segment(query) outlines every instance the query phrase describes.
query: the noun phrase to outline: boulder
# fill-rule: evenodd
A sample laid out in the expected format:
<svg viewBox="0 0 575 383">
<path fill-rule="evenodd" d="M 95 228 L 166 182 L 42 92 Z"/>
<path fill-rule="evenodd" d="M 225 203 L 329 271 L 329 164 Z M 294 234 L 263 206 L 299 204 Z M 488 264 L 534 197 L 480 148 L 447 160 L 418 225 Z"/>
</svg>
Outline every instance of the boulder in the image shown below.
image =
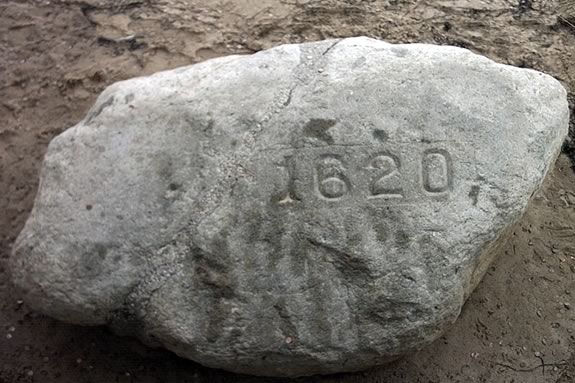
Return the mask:
<svg viewBox="0 0 575 383">
<path fill-rule="evenodd" d="M 510 225 L 519 218 L 558 154 L 568 129 L 568 108 L 565 89 L 553 77 L 531 70 L 502 65 L 462 48 L 418 44 L 394 45 L 363 37 L 281 46 L 248 56 L 230 56 L 114 84 L 104 91 L 86 118 L 51 141 L 46 155 L 34 208 L 14 247 L 10 268 L 16 285 L 32 308 L 64 321 L 85 325 L 108 325 L 119 333 L 136 336 L 149 345 L 163 347 L 204 365 L 247 374 L 289 377 L 366 369 L 418 350 L 439 337 L 459 315 L 463 303 L 480 280 Z"/>
</svg>

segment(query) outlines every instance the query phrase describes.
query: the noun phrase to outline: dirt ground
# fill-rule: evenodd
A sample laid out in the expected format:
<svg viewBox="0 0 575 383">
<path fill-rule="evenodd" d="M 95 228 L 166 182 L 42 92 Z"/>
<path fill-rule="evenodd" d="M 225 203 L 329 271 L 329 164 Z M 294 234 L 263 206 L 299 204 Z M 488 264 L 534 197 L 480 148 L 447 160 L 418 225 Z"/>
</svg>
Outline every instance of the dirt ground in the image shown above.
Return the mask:
<svg viewBox="0 0 575 383">
<path fill-rule="evenodd" d="M 0 383 L 27 382 L 55 382 L 72 383 L 95 382 L 270 382 L 279 380 L 241 376 L 206 368 L 178 358 L 166 351 L 148 349 L 133 339 L 117 337 L 104 328 L 85 328 L 61 323 L 33 313 L 14 292 L 6 266 L 12 244 L 31 209 L 38 182 L 38 170 L 49 139 L 81 120 L 101 90 L 115 81 L 230 54 L 247 54 L 282 43 L 310 41 L 333 37 L 365 35 L 393 42 L 421 42 L 462 46 L 501 62 L 548 72 L 560 80 L 575 98 L 575 26 L 558 20 L 554 1 L 458 0 L 48 0 L 0 0 Z M 443 383 L 466 382 L 515 383 L 575 383 L 575 176 L 569 156 L 575 154 L 575 146 L 568 142 L 552 173 L 484 279 L 465 306 L 460 318 L 446 335 L 422 351 L 393 364 L 362 373 L 299 379 L 303 382 Z"/>
</svg>

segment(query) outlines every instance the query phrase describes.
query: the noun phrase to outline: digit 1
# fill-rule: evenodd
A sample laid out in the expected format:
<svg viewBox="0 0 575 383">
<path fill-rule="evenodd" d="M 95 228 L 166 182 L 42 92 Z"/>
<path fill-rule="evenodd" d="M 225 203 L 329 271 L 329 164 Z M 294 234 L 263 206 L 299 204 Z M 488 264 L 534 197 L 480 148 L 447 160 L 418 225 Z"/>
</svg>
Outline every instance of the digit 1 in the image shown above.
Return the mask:
<svg viewBox="0 0 575 383">
<path fill-rule="evenodd" d="M 284 196 L 280 198 L 277 203 L 281 205 L 288 204 L 292 203 L 299 200 L 296 195 L 295 190 L 295 182 L 294 178 L 295 168 L 295 162 L 292 155 L 284 157 L 283 163 L 281 166 L 287 168 L 288 177 L 287 190 L 281 195 Z"/>
</svg>

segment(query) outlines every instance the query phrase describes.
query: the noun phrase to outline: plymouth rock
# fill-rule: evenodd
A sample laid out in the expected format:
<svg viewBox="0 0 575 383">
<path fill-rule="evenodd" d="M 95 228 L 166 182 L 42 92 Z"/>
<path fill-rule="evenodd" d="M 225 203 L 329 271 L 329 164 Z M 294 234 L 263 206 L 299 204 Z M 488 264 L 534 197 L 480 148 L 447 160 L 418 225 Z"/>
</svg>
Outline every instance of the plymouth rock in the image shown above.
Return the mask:
<svg viewBox="0 0 575 383">
<path fill-rule="evenodd" d="M 10 263 L 14 281 L 26 302 L 40 312 L 68 322 L 85 325 L 108 325 L 118 333 L 136 336 L 149 345 L 163 347 L 204 365 L 247 374 L 288 377 L 359 370 L 385 363 L 432 343 L 456 320 L 465 301 L 480 280 L 509 228 L 522 214 L 556 158 L 567 132 L 569 115 L 565 89 L 555 79 L 537 71 L 506 66 L 461 48 L 418 44 L 394 45 L 367 38 L 353 38 L 282 46 L 247 56 L 229 56 L 110 85 L 83 120 L 51 141 L 46 155 L 33 211 L 15 244 Z"/>
</svg>

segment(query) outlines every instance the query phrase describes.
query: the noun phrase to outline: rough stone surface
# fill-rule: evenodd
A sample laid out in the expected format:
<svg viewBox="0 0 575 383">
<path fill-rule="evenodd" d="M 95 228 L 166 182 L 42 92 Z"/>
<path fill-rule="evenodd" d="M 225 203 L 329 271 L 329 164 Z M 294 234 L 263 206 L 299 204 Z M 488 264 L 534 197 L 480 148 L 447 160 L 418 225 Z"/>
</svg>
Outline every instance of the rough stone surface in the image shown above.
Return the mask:
<svg viewBox="0 0 575 383">
<path fill-rule="evenodd" d="M 208 366 L 257 375 L 294 376 L 357 370 L 383 363 L 420 348 L 437 338 L 457 317 L 464 302 L 485 271 L 506 228 L 519 217 L 557 155 L 568 128 L 566 93 L 555 79 L 538 72 L 501 65 L 463 49 L 425 45 L 391 45 L 366 37 L 278 47 L 249 56 L 232 56 L 114 84 L 105 91 L 85 119 L 53 140 L 46 156 L 34 209 L 15 245 L 11 263 L 13 277 L 28 303 L 38 310 L 65 321 L 89 325 L 108 324 L 119 333 L 136 335 L 150 345 L 159 345 Z"/>
</svg>

